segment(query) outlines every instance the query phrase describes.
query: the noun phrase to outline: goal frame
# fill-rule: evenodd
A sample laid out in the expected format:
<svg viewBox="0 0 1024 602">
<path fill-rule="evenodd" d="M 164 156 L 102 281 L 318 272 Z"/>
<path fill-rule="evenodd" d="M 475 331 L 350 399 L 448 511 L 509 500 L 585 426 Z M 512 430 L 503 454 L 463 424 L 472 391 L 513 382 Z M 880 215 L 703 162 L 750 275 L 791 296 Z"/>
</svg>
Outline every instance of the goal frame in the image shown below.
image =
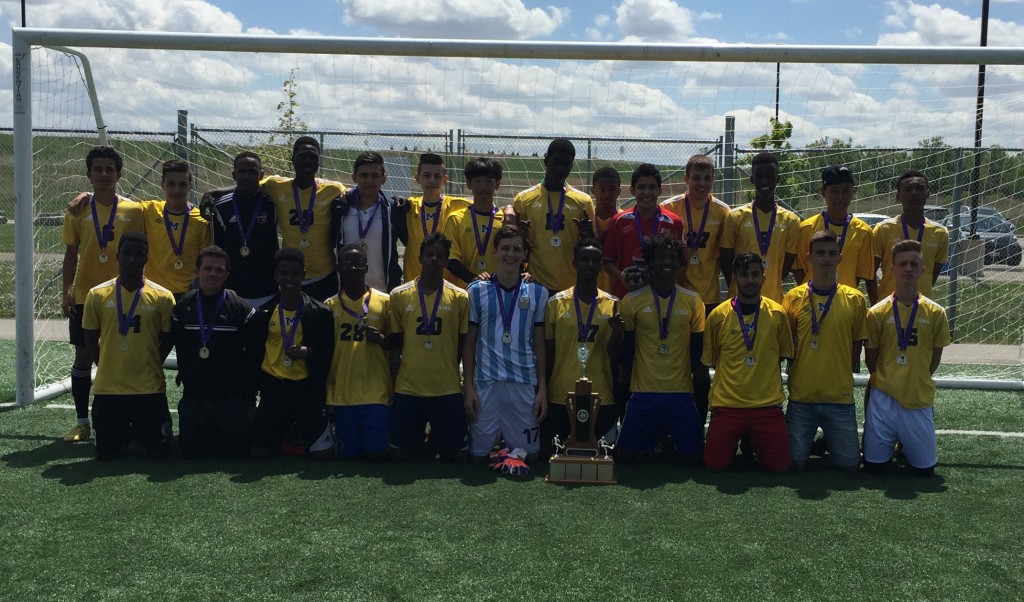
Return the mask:
<svg viewBox="0 0 1024 602">
<path fill-rule="evenodd" d="M 34 217 L 33 170 L 31 50 L 34 45 L 57 49 L 102 47 L 205 51 L 259 52 L 314 54 L 521 59 L 697 62 L 927 64 L 954 65 L 1024 65 L 1024 48 L 921 47 L 725 44 L 696 45 L 678 44 L 638 44 L 583 42 L 534 42 L 491 40 L 400 39 L 95 31 L 70 29 L 14 28 L 12 32 L 12 53 L 15 208 L 15 223 L 31 224 Z M 33 228 L 24 226 L 15 232 L 16 405 L 28 406 L 34 399 L 34 328 L 33 279 L 34 261 Z M 1024 381 L 986 381 L 986 388 L 1024 389 Z M 97 109 L 97 128 L 103 133 L 95 87 L 89 86 L 90 100 Z"/>
</svg>

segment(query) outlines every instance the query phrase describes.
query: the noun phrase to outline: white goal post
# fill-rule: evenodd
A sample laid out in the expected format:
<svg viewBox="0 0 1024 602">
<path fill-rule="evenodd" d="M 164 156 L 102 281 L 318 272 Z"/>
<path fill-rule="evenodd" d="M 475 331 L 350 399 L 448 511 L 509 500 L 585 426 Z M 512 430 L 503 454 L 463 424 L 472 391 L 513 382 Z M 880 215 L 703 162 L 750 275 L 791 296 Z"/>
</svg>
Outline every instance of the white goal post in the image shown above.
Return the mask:
<svg viewBox="0 0 1024 602">
<path fill-rule="evenodd" d="M 583 70 L 635 65 L 666 64 L 699 77 L 699 65 L 730 64 L 742 70 L 751 64 L 762 70 L 767 65 L 774 75 L 777 65 L 841 65 L 853 71 L 864 65 L 898 65 L 1003 66 L 1024 69 L 1024 48 L 1006 48 L 747 45 L 699 45 L 352 38 L 126 32 L 13 28 L 12 32 L 13 62 L 14 216 L 17 226 L 14 247 L 17 395 L 17 405 L 31 404 L 36 386 L 34 332 L 36 317 L 36 249 L 32 224 L 37 219 L 34 147 L 33 49 L 38 48 L 61 49 L 119 49 L 185 52 L 246 53 L 262 57 L 279 54 L 359 57 L 409 57 L 413 59 L 565 62 Z M 989 377 L 984 384 L 971 380 L 969 372 L 948 385 L 1024 389 L 1019 361 L 1010 373 Z M 683 127 L 683 117 L 671 116 L 665 121 L 679 127 L 662 135 L 675 138 L 701 136 Z M 646 115 L 621 115 L 623 138 L 636 134 L 632 124 Z M 100 106 L 112 101 L 102 98 L 89 81 L 89 98 L 98 118 Z M 951 180 L 943 189 L 959 203 L 959 183 Z M 530 130 L 530 124 L 524 124 L 524 131 L 542 136 L 562 133 L 556 129 Z M 481 147 L 465 152 L 507 154 L 509 149 Z M 747 145 L 744 140 L 727 140 L 722 143 L 734 150 Z M 560 128 L 562 112 L 552 111 L 550 122 Z M 807 203 L 820 208 L 820 200 L 804 190 Z M 973 100 L 973 92 L 964 92 L 958 102 L 965 105 Z M 921 138 L 931 138 L 927 124 L 920 124 Z M 287 73 L 273 71 L 266 76 L 280 81 Z M 442 123 L 431 128 L 446 130 L 462 126 Z M 1011 344 L 1021 346 L 1020 331 L 1011 336 Z M 743 178 L 740 172 L 725 186 L 733 186 Z M 891 180 L 892 174 L 879 173 L 878 182 Z M 380 123 L 391 130 L 406 122 Z M 416 149 L 415 144 L 401 164 L 408 170 L 408 158 Z M 684 164 L 686 157 L 675 157 L 675 166 Z M 91 54 L 94 64 L 103 59 L 96 54 Z M 96 128 L 105 132 L 105 124 L 95 123 Z M 1015 299 L 1018 314 L 1022 300 Z M 724 157 L 723 147 L 714 151 Z M 150 159 L 160 160 L 159 152 Z M 741 94 L 738 103 L 747 102 Z M 443 108 L 434 111 L 443 116 Z"/>
</svg>

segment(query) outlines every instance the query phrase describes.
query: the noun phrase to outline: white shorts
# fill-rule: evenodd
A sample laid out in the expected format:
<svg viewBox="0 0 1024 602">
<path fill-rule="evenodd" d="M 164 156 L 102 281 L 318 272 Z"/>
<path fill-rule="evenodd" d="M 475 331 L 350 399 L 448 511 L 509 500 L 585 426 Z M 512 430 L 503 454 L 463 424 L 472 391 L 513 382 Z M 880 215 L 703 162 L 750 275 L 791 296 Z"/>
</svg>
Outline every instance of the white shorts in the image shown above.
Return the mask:
<svg viewBox="0 0 1024 602">
<path fill-rule="evenodd" d="M 522 448 L 529 454 L 539 453 L 539 426 L 534 417 L 534 404 L 537 388 L 531 384 L 490 381 L 477 384 L 477 391 L 480 401 L 480 408 L 476 421 L 469 423 L 470 439 L 470 455 L 485 458 L 502 437 L 510 449 Z"/>
<path fill-rule="evenodd" d="M 877 388 L 872 388 L 868 402 L 864 428 L 864 461 L 874 463 L 886 463 L 892 459 L 895 445 L 897 441 L 901 442 L 907 461 L 912 467 L 921 469 L 933 467 L 937 462 L 937 450 L 933 411 L 932 407 L 917 409 L 907 409 L 902 407 L 897 400 Z"/>
</svg>

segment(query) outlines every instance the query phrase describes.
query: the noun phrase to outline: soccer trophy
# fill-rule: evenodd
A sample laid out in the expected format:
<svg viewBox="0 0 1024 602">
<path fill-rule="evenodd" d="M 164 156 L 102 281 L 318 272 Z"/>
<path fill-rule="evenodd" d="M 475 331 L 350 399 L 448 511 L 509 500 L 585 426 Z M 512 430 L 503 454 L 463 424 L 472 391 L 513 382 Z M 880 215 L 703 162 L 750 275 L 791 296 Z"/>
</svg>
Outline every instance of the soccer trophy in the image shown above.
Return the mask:
<svg viewBox="0 0 1024 602">
<path fill-rule="evenodd" d="M 550 457 L 547 481 L 557 483 L 576 483 L 613 484 L 617 483 L 614 462 L 609 453 L 614 448 L 595 432 L 601 401 L 599 397 L 592 392 L 592 382 L 586 378 L 586 366 L 590 353 L 585 344 L 581 343 L 577 354 L 582 368 L 583 376 L 575 382 L 575 390 L 567 394 L 566 405 L 571 430 L 564 445 L 558 436 L 554 438 L 555 453 Z"/>
</svg>

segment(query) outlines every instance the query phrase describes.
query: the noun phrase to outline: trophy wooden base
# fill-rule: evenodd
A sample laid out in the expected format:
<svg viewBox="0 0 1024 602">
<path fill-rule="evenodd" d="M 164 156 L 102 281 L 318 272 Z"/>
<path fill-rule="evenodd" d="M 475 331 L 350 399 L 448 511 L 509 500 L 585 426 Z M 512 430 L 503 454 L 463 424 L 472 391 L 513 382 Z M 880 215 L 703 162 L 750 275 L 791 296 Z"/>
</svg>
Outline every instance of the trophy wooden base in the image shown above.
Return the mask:
<svg viewBox="0 0 1024 602">
<path fill-rule="evenodd" d="M 549 461 L 549 474 L 545 477 L 546 481 L 554 483 L 592 484 L 617 484 L 614 461 L 610 458 L 593 456 L 573 456 L 562 454 L 554 454 Z"/>
</svg>

